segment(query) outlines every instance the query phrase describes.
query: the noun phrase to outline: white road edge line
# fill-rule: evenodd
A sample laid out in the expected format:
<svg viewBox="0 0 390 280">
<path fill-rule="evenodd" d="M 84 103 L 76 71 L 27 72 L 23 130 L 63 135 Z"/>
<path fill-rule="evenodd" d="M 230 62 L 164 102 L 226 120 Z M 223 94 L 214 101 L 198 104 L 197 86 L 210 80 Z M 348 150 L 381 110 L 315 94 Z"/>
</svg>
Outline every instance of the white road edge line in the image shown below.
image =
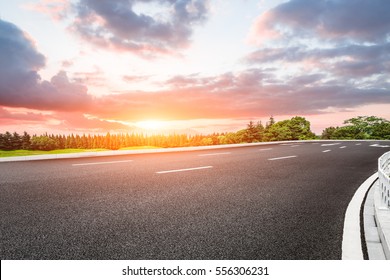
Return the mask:
<svg viewBox="0 0 390 280">
<path fill-rule="evenodd" d="M 332 150 L 323 150 L 325 151 L 321 151 L 324 153 L 330 152 Z"/>
<path fill-rule="evenodd" d="M 199 156 L 213 156 L 224 155 L 231 154 L 231 152 L 222 152 L 220 153 L 216 153 L 202 154 L 197 155 Z"/>
<path fill-rule="evenodd" d="M 170 173 L 181 172 L 197 170 L 213 168 L 213 166 L 201 166 L 203 167 L 198 167 L 182 169 L 171 170 L 161 171 L 155 172 L 158 174 L 163 174 Z"/>
<path fill-rule="evenodd" d="M 358 188 L 348 206 L 346 212 L 344 220 L 343 236 L 342 243 L 342 260 L 363 260 L 363 252 L 361 246 L 361 240 L 360 217 L 360 211 L 361 207 L 364 197 L 367 192 L 369 188 L 376 179 L 378 177 L 378 173 L 376 173 L 371 176 Z"/>
<path fill-rule="evenodd" d="M 292 156 L 279 157 L 275 158 L 269 158 L 268 160 L 272 161 L 275 160 L 279 160 L 292 158 L 296 158 L 298 156 L 294 155 Z"/>
<path fill-rule="evenodd" d="M 123 163 L 127 162 L 131 162 L 134 160 L 123 160 L 121 161 L 117 161 L 101 162 L 96 162 L 84 163 L 76 164 L 72 164 L 72 166 L 84 166 L 93 165 L 110 164 Z"/>
</svg>

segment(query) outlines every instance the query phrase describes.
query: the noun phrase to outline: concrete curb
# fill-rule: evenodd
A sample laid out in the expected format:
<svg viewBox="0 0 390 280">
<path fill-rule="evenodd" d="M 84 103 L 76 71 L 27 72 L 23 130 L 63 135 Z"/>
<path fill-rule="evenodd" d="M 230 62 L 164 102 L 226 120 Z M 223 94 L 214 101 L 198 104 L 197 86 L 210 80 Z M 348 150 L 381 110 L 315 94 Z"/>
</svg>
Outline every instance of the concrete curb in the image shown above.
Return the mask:
<svg viewBox="0 0 390 280">
<path fill-rule="evenodd" d="M 147 154 L 156 153 L 179 152 L 192 151 L 211 150 L 233 148 L 240 147 L 263 146 L 268 145 L 296 143 L 310 143 L 333 142 L 378 142 L 376 141 L 386 142 L 390 143 L 390 140 L 295 140 L 293 141 L 284 141 L 264 142 L 256 143 L 234 144 L 203 146 L 192 147 L 170 148 L 145 149 L 135 150 L 121 150 L 111 151 L 89 152 L 66 154 L 35 155 L 29 156 L 20 156 L 8 157 L 0 158 L 0 162 L 11 162 L 30 161 L 41 160 L 64 159 L 77 158 L 100 157 L 111 156 L 124 155 Z"/>
<path fill-rule="evenodd" d="M 354 194 L 350 202 L 347 207 L 344 219 L 343 235 L 342 244 L 342 260 L 363 260 L 364 258 L 362 247 L 361 231 L 360 218 L 360 212 L 363 200 L 370 187 L 375 181 L 378 177 L 378 173 L 375 173 L 365 180 L 359 187 Z"/>
<path fill-rule="evenodd" d="M 374 213 L 379 235 L 385 255 L 386 259 L 390 261 L 390 209 L 385 206 L 381 197 L 381 193 L 380 188 L 378 183 L 375 187 L 374 200 Z"/>
</svg>

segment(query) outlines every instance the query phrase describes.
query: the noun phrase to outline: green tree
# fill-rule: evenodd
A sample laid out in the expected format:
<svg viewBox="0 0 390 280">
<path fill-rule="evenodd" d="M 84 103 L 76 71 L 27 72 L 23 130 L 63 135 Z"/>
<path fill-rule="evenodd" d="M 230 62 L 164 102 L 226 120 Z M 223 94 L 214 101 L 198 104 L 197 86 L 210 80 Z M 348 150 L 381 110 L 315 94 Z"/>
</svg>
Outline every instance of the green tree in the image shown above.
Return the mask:
<svg viewBox="0 0 390 280">
<path fill-rule="evenodd" d="M 213 139 L 210 137 L 206 137 L 201 140 L 201 144 L 202 146 L 213 145 Z"/>
<path fill-rule="evenodd" d="M 390 122 L 385 119 L 374 116 L 360 116 L 343 121 L 345 126 L 335 128 L 333 127 L 329 127 L 324 130 L 322 134 L 322 139 L 390 139 Z"/>
<path fill-rule="evenodd" d="M 0 134 L 0 149 L 3 150 L 13 150 L 13 136 L 10 132 L 6 131 L 4 134 Z"/>
<path fill-rule="evenodd" d="M 269 120 L 266 124 L 266 129 L 270 127 L 275 124 L 275 120 L 273 116 L 270 116 Z"/>
<path fill-rule="evenodd" d="M 344 139 L 348 140 L 359 139 L 365 139 L 365 134 L 356 127 L 352 125 L 347 125 L 349 126 L 344 126 L 337 128 L 337 129 L 334 134 L 334 139 Z"/>
<path fill-rule="evenodd" d="M 314 139 L 316 138 L 315 134 L 311 131 L 311 127 L 310 122 L 305 119 L 304 117 L 303 117 L 298 116 L 294 117 L 289 121 L 288 126 L 290 129 L 292 133 L 292 140 L 305 140 Z"/>
<path fill-rule="evenodd" d="M 245 142 L 250 143 L 255 142 L 258 138 L 258 132 L 257 128 L 252 120 L 248 124 L 244 134 L 244 139 L 243 139 Z"/>
<path fill-rule="evenodd" d="M 357 133 L 358 134 L 359 134 L 366 139 L 370 138 L 372 134 L 374 127 L 375 127 L 384 123 L 388 123 L 388 121 L 382 118 L 381 118 L 374 116 L 357 116 L 359 117 L 349 119 L 344 121 L 344 125 L 345 124 L 352 126 L 353 126 Z"/>
<path fill-rule="evenodd" d="M 22 147 L 22 139 L 20 135 L 16 132 L 15 131 L 12 135 L 11 140 L 11 149 L 14 150 L 21 149 Z"/>
<path fill-rule="evenodd" d="M 290 140 L 294 140 L 292 136 L 292 132 L 289 128 L 288 124 L 289 120 L 283 120 L 285 121 L 280 121 L 276 123 L 271 126 L 269 126 L 264 135 L 264 140 L 267 141 L 275 141 Z"/>
<path fill-rule="evenodd" d="M 315 134 L 311 130 L 310 126 L 310 122 L 303 117 L 297 116 L 289 120 L 280 121 L 266 127 L 264 134 L 264 141 L 272 141 L 295 140 L 302 140 L 315 139 Z"/>
<path fill-rule="evenodd" d="M 31 136 L 26 132 L 24 132 L 23 136 L 21 138 L 21 148 L 25 150 L 27 150 L 31 148 Z"/>
<path fill-rule="evenodd" d="M 390 140 L 390 122 L 387 121 L 374 125 L 371 132 L 371 138 L 375 139 L 379 139 Z"/>
<path fill-rule="evenodd" d="M 53 150 L 57 147 L 56 146 L 55 140 L 52 139 L 46 135 L 42 135 L 44 136 L 33 136 L 31 139 L 31 148 L 34 150 L 39 150 L 48 151 Z"/>
<path fill-rule="evenodd" d="M 245 142 L 245 139 L 246 129 L 242 129 L 242 130 L 237 131 L 235 134 L 236 143 L 241 143 Z"/>
<path fill-rule="evenodd" d="M 334 139 L 334 134 L 337 129 L 338 128 L 336 128 L 332 126 L 330 127 L 328 127 L 323 130 L 321 135 L 321 139 L 327 140 L 332 139 Z"/>
</svg>

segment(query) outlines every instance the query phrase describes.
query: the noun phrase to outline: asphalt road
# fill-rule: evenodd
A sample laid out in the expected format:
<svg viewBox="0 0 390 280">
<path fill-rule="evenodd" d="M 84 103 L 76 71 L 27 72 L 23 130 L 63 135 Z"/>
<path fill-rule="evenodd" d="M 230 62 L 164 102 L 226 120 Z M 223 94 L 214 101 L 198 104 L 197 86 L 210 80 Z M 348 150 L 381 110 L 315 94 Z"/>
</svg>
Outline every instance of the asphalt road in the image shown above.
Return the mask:
<svg viewBox="0 0 390 280">
<path fill-rule="evenodd" d="M 344 218 L 346 209 L 355 191 L 366 178 L 376 172 L 378 157 L 390 149 L 390 147 L 370 146 L 381 141 L 365 142 L 356 141 L 257 146 L 230 149 L 108 157 L 0 163 L 0 259 L 7 259 L 290 259 L 340 259 Z"/>
</svg>

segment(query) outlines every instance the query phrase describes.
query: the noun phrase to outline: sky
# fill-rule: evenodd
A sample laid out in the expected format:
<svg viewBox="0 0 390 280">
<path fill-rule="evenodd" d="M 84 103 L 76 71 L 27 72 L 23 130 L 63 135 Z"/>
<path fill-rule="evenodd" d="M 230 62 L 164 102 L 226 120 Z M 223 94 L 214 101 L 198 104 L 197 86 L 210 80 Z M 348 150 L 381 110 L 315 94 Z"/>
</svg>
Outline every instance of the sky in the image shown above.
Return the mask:
<svg viewBox="0 0 390 280">
<path fill-rule="evenodd" d="M 0 131 L 65 134 L 76 133 L 124 133 L 142 129 L 204 133 L 236 131 L 245 127 L 250 120 L 266 122 L 272 115 L 276 121 L 299 115 L 310 121 L 314 132 L 320 134 L 325 127 L 343 125 L 344 120 L 358 116 L 373 115 L 390 120 L 390 0 L 234 0 L 228 1 L 216 0 L 15 0 L 0 2 Z"/>
</svg>

